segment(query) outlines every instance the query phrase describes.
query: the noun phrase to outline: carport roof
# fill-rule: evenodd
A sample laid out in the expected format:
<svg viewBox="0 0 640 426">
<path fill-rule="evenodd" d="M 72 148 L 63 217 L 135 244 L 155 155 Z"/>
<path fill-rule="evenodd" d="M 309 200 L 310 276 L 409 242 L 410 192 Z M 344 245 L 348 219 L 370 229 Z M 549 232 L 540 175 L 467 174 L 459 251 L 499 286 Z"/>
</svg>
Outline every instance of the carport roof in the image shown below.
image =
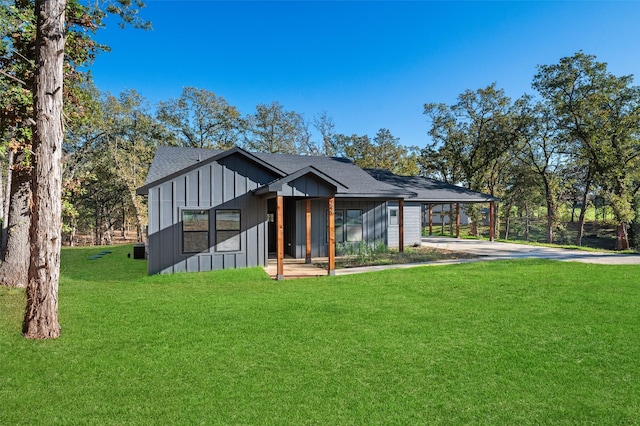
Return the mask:
<svg viewBox="0 0 640 426">
<path fill-rule="evenodd" d="M 469 190 L 465 188 L 424 177 L 418 176 L 398 176 L 386 170 L 378 169 L 365 169 L 369 174 L 377 180 L 408 190 L 416 194 L 414 197 L 407 198 L 407 200 L 434 203 L 479 203 L 495 201 L 499 201 L 499 198 L 486 194 Z"/>
</svg>

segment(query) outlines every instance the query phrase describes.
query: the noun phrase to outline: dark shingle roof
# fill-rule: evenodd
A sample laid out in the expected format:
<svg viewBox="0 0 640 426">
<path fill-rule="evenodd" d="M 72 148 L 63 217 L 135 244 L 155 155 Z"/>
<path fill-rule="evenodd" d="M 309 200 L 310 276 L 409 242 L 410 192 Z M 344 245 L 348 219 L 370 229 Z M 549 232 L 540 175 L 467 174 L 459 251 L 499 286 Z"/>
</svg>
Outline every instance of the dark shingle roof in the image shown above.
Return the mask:
<svg viewBox="0 0 640 426">
<path fill-rule="evenodd" d="M 346 191 L 336 194 L 343 197 L 385 197 L 394 198 L 415 195 L 409 191 L 375 179 L 366 172 L 347 159 L 342 158 L 265 153 L 247 153 L 288 175 L 307 167 L 311 166 L 329 176 L 346 187 Z M 143 188 L 148 189 L 156 183 L 200 163 L 224 153 L 225 151 L 205 149 L 174 147 L 159 147 L 149 171 L 144 187 L 139 189 L 139 193 L 146 193 Z M 239 153 L 245 152 L 246 151 L 238 150 Z"/>
<path fill-rule="evenodd" d="M 374 169 L 363 170 L 349 160 L 344 158 L 265 153 L 250 153 L 236 148 L 237 153 L 255 157 L 254 161 L 263 162 L 265 167 L 270 166 L 287 175 L 297 172 L 307 167 L 313 167 L 346 187 L 336 195 L 344 197 L 386 197 L 391 198 L 404 197 L 413 201 L 432 202 L 456 202 L 465 203 L 499 201 L 496 197 L 420 176 L 397 176 L 386 170 Z M 230 151 L 177 147 L 159 147 L 149 171 L 144 188 L 149 188 L 155 183 L 166 179 L 198 164 Z"/>
<path fill-rule="evenodd" d="M 366 196 L 394 197 L 410 195 L 406 190 L 372 178 L 369 174 L 346 158 L 314 156 L 292 155 L 288 155 L 268 153 L 252 153 L 257 157 L 288 174 L 293 173 L 307 166 L 311 166 L 321 171 L 347 187 L 347 191 L 343 195 Z"/>
<path fill-rule="evenodd" d="M 376 169 L 366 169 L 367 173 L 376 179 L 398 187 L 413 191 L 417 196 L 409 198 L 413 201 L 432 202 L 452 202 L 469 203 L 499 201 L 497 197 L 473 191 L 454 185 L 428 178 L 419 176 L 398 176 L 386 170 Z"/>
<path fill-rule="evenodd" d="M 222 150 L 160 146 L 157 150 L 145 181 L 145 185 L 156 181 L 173 174 L 190 166 L 196 163 L 207 159 L 222 152 Z"/>
</svg>

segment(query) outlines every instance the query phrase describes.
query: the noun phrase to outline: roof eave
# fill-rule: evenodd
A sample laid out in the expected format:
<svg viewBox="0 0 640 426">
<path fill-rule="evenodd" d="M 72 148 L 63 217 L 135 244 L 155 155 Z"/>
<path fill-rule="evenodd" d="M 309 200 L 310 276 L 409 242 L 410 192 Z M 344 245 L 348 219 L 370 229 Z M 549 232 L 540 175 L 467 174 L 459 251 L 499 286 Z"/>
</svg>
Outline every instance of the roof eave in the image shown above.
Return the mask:
<svg viewBox="0 0 640 426">
<path fill-rule="evenodd" d="M 271 165 L 254 155 L 238 147 L 234 147 L 232 148 L 193 164 L 175 172 L 151 182 L 147 183 L 143 186 L 137 189 L 136 192 L 139 195 L 147 195 L 150 188 L 161 184 L 181 175 L 188 173 L 206 164 L 217 161 L 237 153 L 271 171 L 276 175 L 285 176 L 286 174 L 281 170 Z"/>
</svg>

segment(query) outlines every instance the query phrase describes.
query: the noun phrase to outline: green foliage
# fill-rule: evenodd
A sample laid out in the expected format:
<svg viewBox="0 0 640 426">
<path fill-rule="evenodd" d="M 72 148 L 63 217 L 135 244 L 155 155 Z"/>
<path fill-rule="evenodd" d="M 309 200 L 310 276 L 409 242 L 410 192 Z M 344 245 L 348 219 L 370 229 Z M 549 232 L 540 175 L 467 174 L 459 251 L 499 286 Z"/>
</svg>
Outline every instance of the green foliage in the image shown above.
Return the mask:
<svg viewBox="0 0 640 426">
<path fill-rule="evenodd" d="M 157 107 L 157 115 L 159 120 L 166 125 L 172 137 L 171 143 L 182 146 L 200 148 L 228 149 L 239 144 L 246 129 L 246 122 L 241 118 L 238 110 L 224 99 L 207 90 L 190 87 L 184 87 L 180 98 L 160 102 Z"/>
<path fill-rule="evenodd" d="M 256 112 L 248 117 L 248 131 L 245 137 L 244 145 L 248 150 L 262 152 L 289 154 L 319 154 L 319 149 L 312 141 L 308 126 L 303 117 L 294 111 L 286 111 L 280 103 L 273 101 L 270 105 L 260 103 L 256 108 Z"/>
<path fill-rule="evenodd" d="M 399 139 L 393 136 L 389 130 L 384 128 L 379 130 L 375 137 L 371 140 L 367 135 L 362 136 L 354 135 L 348 136 L 340 134 L 335 135 L 333 145 L 335 150 L 351 160 L 357 165 L 362 168 L 380 169 L 387 170 L 397 175 L 410 176 L 414 176 L 418 174 L 419 170 L 417 161 L 418 151 L 417 147 L 407 147 L 400 144 Z"/>
<path fill-rule="evenodd" d="M 104 232 L 111 232 L 117 227 L 124 227 L 123 218 L 130 217 L 138 229 L 138 238 L 142 238 L 142 227 L 146 222 L 146 209 L 142 199 L 135 194 L 135 190 L 143 185 L 157 146 L 165 139 L 166 129 L 154 119 L 144 98 L 133 89 L 122 93 L 117 97 L 107 94 L 101 99 L 95 93 L 97 101 L 81 126 L 72 127 L 68 132 L 66 147 L 68 154 L 64 180 L 67 199 L 79 214 L 66 216 L 67 230 L 93 231 L 96 243 L 101 243 Z"/>
<path fill-rule="evenodd" d="M 431 122 L 429 133 L 434 142 L 422 150 L 420 161 L 421 170 L 424 175 L 435 177 L 449 183 L 461 184 L 469 189 L 494 194 L 498 191 L 506 175 L 502 173 L 512 161 L 510 149 L 514 141 L 510 115 L 511 102 L 502 89 L 497 89 L 495 83 L 485 88 L 474 91 L 468 90 L 458 96 L 457 103 L 451 106 L 429 103 L 424 105 L 424 114 L 428 116 Z"/>
<path fill-rule="evenodd" d="M 572 56 L 561 58 L 559 64 L 539 66 L 538 74 L 534 77 L 533 86 L 550 105 L 554 112 L 560 127 L 566 133 L 568 140 L 576 142 L 573 155 L 582 160 L 593 174 L 612 205 L 616 219 L 621 224 L 628 223 L 632 216 L 631 199 L 638 186 L 640 165 L 637 153 L 640 149 L 640 140 L 638 132 L 638 124 L 640 120 L 640 87 L 632 86 L 633 76 L 618 77 L 608 72 L 606 63 L 596 61 L 595 56 L 578 52 Z"/>
<path fill-rule="evenodd" d="M 92 261 L 86 258 L 103 249 L 63 249 L 60 294 L 61 339 L 43 342 L 25 340 L 19 335 L 24 306 L 24 291 L 0 288 L 0 395 L 2 399 L 1 424 L 37 424 L 80 423 L 105 424 L 177 423 L 260 424 L 267 419 L 276 424 L 586 424 L 633 424 L 640 415 L 640 374 L 638 370 L 640 293 L 637 266 L 609 266 L 543 261 L 490 262 L 276 282 L 257 269 L 145 277 L 145 262 L 126 258 L 132 247 L 109 247 L 113 253 Z"/>
</svg>

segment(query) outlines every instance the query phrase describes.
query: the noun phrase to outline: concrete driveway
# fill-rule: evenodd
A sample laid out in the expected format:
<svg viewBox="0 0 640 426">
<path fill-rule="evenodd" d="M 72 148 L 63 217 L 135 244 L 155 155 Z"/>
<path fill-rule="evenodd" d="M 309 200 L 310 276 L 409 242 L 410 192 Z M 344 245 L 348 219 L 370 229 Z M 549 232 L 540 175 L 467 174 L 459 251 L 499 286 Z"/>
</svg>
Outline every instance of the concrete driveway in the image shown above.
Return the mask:
<svg viewBox="0 0 640 426">
<path fill-rule="evenodd" d="M 422 246 L 454 251 L 469 253 L 480 256 L 482 260 L 518 259 L 527 258 L 538 258 L 589 263 L 606 264 L 614 264 L 618 265 L 625 264 L 640 265 L 640 254 L 619 254 L 607 252 L 590 252 L 558 248 L 534 246 L 513 243 L 493 242 L 481 240 L 460 239 L 445 237 L 423 237 Z"/>
</svg>

